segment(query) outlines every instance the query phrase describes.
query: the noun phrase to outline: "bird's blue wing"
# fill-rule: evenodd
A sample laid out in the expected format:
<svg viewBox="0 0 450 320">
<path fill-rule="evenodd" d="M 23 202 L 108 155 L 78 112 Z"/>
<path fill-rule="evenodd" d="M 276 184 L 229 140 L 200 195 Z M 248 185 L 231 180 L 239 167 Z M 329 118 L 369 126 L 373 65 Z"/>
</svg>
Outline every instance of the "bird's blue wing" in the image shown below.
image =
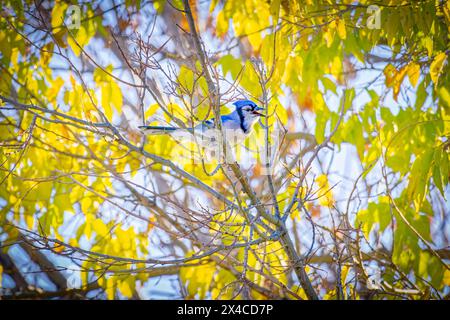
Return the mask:
<svg viewBox="0 0 450 320">
<path fill-rule="evenodd" d="M 229 115 L 222 115 L 221 118 L 223 128 L 236 130 L 240 128 L 240 124 L 239 123 L 236 119 Z M 196 131 L 197 130 L 205 131 L 206 130 L 215 128 L 215 125 L 214 118 L 212 118 L 202 122 L 202 123 L 195 127 Z"/>
</svg>

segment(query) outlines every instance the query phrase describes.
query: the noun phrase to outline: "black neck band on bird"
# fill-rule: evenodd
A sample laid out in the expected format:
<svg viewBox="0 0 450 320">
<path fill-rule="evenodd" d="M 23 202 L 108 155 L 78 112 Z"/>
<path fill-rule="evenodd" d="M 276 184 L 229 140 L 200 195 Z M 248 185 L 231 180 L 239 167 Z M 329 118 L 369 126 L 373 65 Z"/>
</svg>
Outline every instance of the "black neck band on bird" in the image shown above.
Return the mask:
<svg viewBox="0 0 450 320">
<path fill-rule="evenodd" d="M 245 128 L 244 123 L 245 120 L 243 115 L 242 110 L 241 108 L 236 108 L 236 110 L 240 120 L 240 128 L 244 131 L 242 132 L 247 133 L 248 129 Z"/>
</svg>

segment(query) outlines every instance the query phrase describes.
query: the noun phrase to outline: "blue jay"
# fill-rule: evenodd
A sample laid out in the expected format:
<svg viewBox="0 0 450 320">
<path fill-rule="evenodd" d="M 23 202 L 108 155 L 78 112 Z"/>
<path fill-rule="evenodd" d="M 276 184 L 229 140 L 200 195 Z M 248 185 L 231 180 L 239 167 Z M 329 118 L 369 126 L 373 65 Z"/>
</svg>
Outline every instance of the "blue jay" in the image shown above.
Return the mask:
<svg viewBox="0 0 450 320">
<path fill-rule="evenodd" d="M 229 114 L 221 116 L 222 124 L 227 140 L 237 143 L 244 141 L 247 136 L 251 133 L 253 126 L 260 117 L 265 115 L 260 112 L 265 109 L 257 106 L 254 102 L 248 100 L 239 100 L 234 102 L 235 110 Z M 174 137 L 182 137 L 189 133 L 195 135 L 199 135 L 203 137 L 207 136 L 212 137 L 215 126 L 214 117 L 201 123 L 193 128 L 184 129 L 182 128 L 159 126 L 138 126 L 146 133 L 151 135 L 168 134 Z M 231 141 L 229 138 L 231 133 L 232 136 Z"/>
</svg>

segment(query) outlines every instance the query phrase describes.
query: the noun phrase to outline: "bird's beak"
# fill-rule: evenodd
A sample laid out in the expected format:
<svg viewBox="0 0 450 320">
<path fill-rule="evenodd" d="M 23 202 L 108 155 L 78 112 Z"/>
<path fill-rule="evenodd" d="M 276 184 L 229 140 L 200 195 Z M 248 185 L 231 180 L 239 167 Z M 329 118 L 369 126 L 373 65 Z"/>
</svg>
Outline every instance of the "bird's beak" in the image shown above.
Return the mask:
<svg viewBox="0 0 450 320">
<path fill-rule="evenodd" d="M 253 110 L 253 114 L 258 115 L 264 117 L 265 117 L 265 115 L 258 111 L 263 111 L 264 109 L 265 108 L 257 107 Z"/>
</svg>

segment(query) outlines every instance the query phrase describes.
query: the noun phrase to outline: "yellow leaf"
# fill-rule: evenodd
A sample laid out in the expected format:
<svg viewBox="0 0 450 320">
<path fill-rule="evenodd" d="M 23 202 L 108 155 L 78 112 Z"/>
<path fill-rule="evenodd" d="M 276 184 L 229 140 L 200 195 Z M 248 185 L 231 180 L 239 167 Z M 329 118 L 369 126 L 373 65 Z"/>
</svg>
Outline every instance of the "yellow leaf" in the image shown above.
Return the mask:
<svg viewBox="0 0 450 320">
<path fill-rule="evenodd" d="M 401 85 L 407 72 L 407 66 L 404 67 L 399 70 L 396 69 L 393 65 L 389 64 L 385 67 L 385 68 L 383 72 L 385 76 L 385 83 L 387 87 L 391 87 L 393 88 L 393 92 L 394 100 L 397 101 L 398 93 L 399 95 Z"/>
<path fill-rule="evenodd" d="M 122 112 L 123 98 L 122 93 L 120 88 L 111 75 L 114 67 L 110 65 L 104 68 L 96 68 L 93 74 L 94 80 L 97 85 L 101 90 L 101 104 L 104 110 L 105 115 L 110 122 L 113 116 L 113 106 L 118 112 Z"/>
<path fill-rule="evenodd" d="M 448 270 L 445 270 L 444 274 L 443 281 L 444 286 L 450 286 L 450 270 L 446 269 Z"/>
<path fill-rule="evenodd" d="M 72 50 L 77 57 L 79 56 L 81 52 L 82 42 L 85 41 L 86 36 L 86 32 L 84 27 L 80 25 L 80 28 L 76 34 L 75 36 L 68 36 L 68 37 L 67 41 Z"/>
<path fill-rule="evenodd" d="M 56 99 L 59 92 L 64 83 L 64 81 L 61 77 L 57 77 L 56 79 L 51 81 L 51 86 L 47 91 L 47 96 L 48 100 L 52 102 L 56 102 Z"/>
<path fill-rule="evenodd" d="M 270 12 L 275 19 L 278 20 L 280 11 L 281 0 L 273 0 L 270 7 Z"/>
<path fill-rule="evenodd" d="M 109 277 L 106 281 L 106 287 L 105 291 L 107 295 L 107 299 L 109 300 L 113 300 L 115 298 L 116 282 L 114 278 L 113 277 Z"/>
<path fill-rule="evenodd" d="M 82 187 L 78 186 L 74 186 L 70 192 L 69 198 L 71 203 L 73 203 L 73 204 L 83 199 L 88 197 L 83 197 L 84 193 L 84 189 Z"/>
<path fill-rule="evenodd" d="M 337 56 L 335 56 L 329 66 L 330 72 L 335 78 L 338 82 L 341 82 L 343 79 L 343 64 L 341 59 Z M 320 93 L 320 97 L 323 101 L 323 98 L 321 94 Z M 317 109 L 316 106 L 315 109 Z"/>
<path fill-rule="evenodd" d="M 204 299 L 209 289 L 215 273 L 216 267 L 214 263 L 208 263 L 197 266 L 189 267 L 184 267 L 180 269 L 180 279 L 182 283 L 187 284 L 187 290 L 190 298 L 194 298 L 197 293 L 200 299 Z"/>
<path fill-rule="evenodd" d="M 323 37 L 326 42 L 328 48 L 330 48 L 332 44 L 334 37 L 334 29 L 328 29 L 323 33 Z"/>
<path fill-rule="evenodd" d="M 53 250 L 56 252 L 60 253 L 64 251 L 65 250 L 65 246 L 57 243 L 55 243 L 53 247 Z M 56 232 L 55 233 L 56 239 L 62 242 L 64 242 L 64 238 Z"/>
<path fill-rule="evenodd" d="M 95 219 L 93 222 L 93 229 L 97 234 L 98 236 L 103 237 L 107 236 L 109 232 L 109 231 L 107 227 L 104 222 L 100 219 Z"/>
<path fill-rule="evenodd" d="M 341 19 L 340 18 L 337 25 L 337 29 L 338 35 L 341 39 L 346 39 L 346 31 L 345 20 Z"/>
<path fill-rule="evenodd" d="M 134 284 L 133 282 L 132 284 L 133 278 L 128 278 L 127 280 L 120 282 L 119 286 L 118 287 L 120 291 L 124 296 L 128 298 L 132 298 L 133 294 L 133 290 Z"/>
<path fill-rule="evenodd" d="M 259 29 L 259 24 L 255 22 L 252 21 L 254 20 L 247 20 L 245 24 L 245 29 L 248 35 L 247 37 L 250 43 L 253 47 L 254 49 L 258 49 L 261 45 L 262 41 L 261 34 L 258 32 L 254 32 L 254 31 Z"/>
<path fill-rule="evenodd" d="M 150 117 L 158 110 L 159 106 L 159 105 L 155 103 L 156 104 L 152 104 L 150 107 L 146 108 L 148 109 L 146 110 L 144 115 L 145 119 L 148 119 Z"/>
<path fill-rule="evenodd" d="M 297 207 L 292 210 L 291 215 L 290 215 L 293 220 L 297 220 L 299 221 L 301 220 L 300 209 L 299 211 Z"/>
<path fill-rule="evenodd" d="M 68 5 L 65 2 L 61 1 L 56 1 L 54 7 L 53 6 L 51 17 L 52 15 L 51 21 L 51 25 L 53 29 L 58 29 L 62 26 L 64 19 L 64 17 L 65 11 Z M 53 31 L 55 34 L 55 30 Z"/>
<path fill-rule="evenodd" d="M 440 101 L 445 103 L 448 109 L 449 107 L 450 109 L 450 93 L 448 89 L 444 87 L 441 87 L 439 91 L 439 95 Z"/>
<path fill-rule="evenodd" d="M 385 83 L 387 87 L 391 87 L 398 72 L 396 68 L 391 64 L 388 64 L 384 69 L 383 74 L 384 72 L 385 78 Z"/>
<path fill-rule="evenodd" d="M 334 35 L 336 31 L 337 24 L 336 20 L 332 20 L 334 21 L 330 22 L 324 33 L 324 37 L 328 48 L 331 47 L 332 44 L 334 39 Z"/>
<path fill-rule="evenodd" d="M 276 108 L 276 112 L 277 114 L 279 119 L 283 125 L 287 125 L 288 119 L 288 114 L 286 110 L 286 109 L 281 106 L 279 106 Z"/>
<path fill-rule="evenodd" d="M 415 87 L 416 87 L 420 74 L 420 65 L 416 63 L 412 62 L 408 64 L 407 70 L 407 74 L 410 81 L 414 88 Z"/>
<path fill-rule="evenodd" d="M 76 238 L 73 238 L 69 239 L 69 245 L 74 247 L 78 247 L 80 246 L 78 240 Z"/>
<path fill-rule="evenodd" d="M 426 48 L 428 53 L 428 57 L 431 57 L 433 53 L 433 39 L 430 37 L 428 36 L 423 39 L 425 48 Z"/>
<path fill-rule="evenodd" d="M 81 199 L 81 209 L 83 213 L 87 215 L 91 210 L 92 206 L 92 199 L 89 197 L 85 197 Z"/>
<path fill-rule="evenodd" d="M 308 300 L 308 297 L 305 292 L 303 288 L 300 288 L 302 287 L 298 285 L 294 285 L 291 289 L 291 291 L 296 293 L 299 297 L 305 300 Z"/>
<path fill-rule="evenodd" d="M 59 30 L 58 32 L 54 33 L 54 38 L 57 45 L 63 48 L 67 48 L 67 45 L 65 41 L 64 42 L 64 38 L 66 34 L 66 30 L 61 28 L 56 29 Z"/>
<path fill-rule="evenodd" d="M 407 72 L 407 67 L 403 67 L 403 68 L 399 70 L 397 74 L 395 76 L 393 84 L 393 90 L 394 100 L 397 101 L 397 98 L 400 91 L 401 85 Z"/>
<path fill-rule="evenodd" d="M 68 37 L 67 41 L 76 56 L 79 56 L 81 52 L 81 49 L 87 45 L 92 37 L 94 36 L 96 31 L 96 27 L 95 20 L 91 18 L 87 20 L 87 22 L 80 26 L 80 28 L 75 32 L 73 29 Z M 90 16 L 92 12 L 87 12 L 87 15 Z"/>
<path fill-rule="evenodd" d="M 350 269 L 350 267 L 348 266 L 343 266 L 341 270 L 341 281 L 343 288 L 346 282 L 345 280 L 346 280 L 348 272 Z"/>
<path fill-rule="evenodd" d="M 34 215 L 32 214 L 25 214 L 25 216 L 24 217 L 26 222 L 29 229 L 32 229 L 34 225 Z"/>
<path fill-rule="evenodd" d="M 3 267 L 4 266 L 0 265 L 0 288 L 2 288 L 2 279 Z"/>
<path fill-rule="evenodd" d="M 326 175 L 322 174 L 323 175 L 319 175 L 316 179 L 316 182 L 319 187 L 319 189 L 317 193 L 317 197 L 320 205 L 323 206 L 329 207 L 333 207 L 335 203 L 332 192 L 331 191 L 329 186 L 328 179 Z"/>
<path fill-rule="evenodd" d="M 317 183 L 319 187 L 324 187 L 328 185 L 328 180 L 326 175 L 324 174 L 320 175 L 316 178 L 316 183 Z"/>
<path fill-rule="evenodd" d="M 216 28 L 216 32 L 219 37 L 221 37 L 225 35 L 229 28 L 229 19 L 225 17 L 225 13 L 224 10 L 220 10 L 220 11 L 217 16 Z"/>
<path fill-rule="evenodd" d="M 441 73 L 446 59 L 446 55 L 444 51 L 436 56 L 435 57 L 432 62 L 430 68 L 430 75 L 433 82 L 437 85 L 440 74 Z"/>
<path fill-rule="evenodd" d="M 167 107 L 168 110 L 171 115 L 178 118 L 185 118 L 186 112 L 186 111 L 177 104 L 173 103 L 169 103 Z M 172 121 L 171 120 L 171 116 L 165 113 L 164 116 L 165 120 L 168 122 Z"/>
<path fill-rule="evenodd" d="M 102 86 L 101 93 L 101 100 L 105 115 L 109 121 L 111 121 L 113 116 L 113 111 L 111 105 L 111 86 L 107 84 L 103 84 Z"/>
<path fill-rule="evenodd" d="M 111 103 L 115 106 L 116 110 L 120 113 L 122 108 L 123 100 L 122 93 L 120 88 L 111 78 Z"/>
</svg>

